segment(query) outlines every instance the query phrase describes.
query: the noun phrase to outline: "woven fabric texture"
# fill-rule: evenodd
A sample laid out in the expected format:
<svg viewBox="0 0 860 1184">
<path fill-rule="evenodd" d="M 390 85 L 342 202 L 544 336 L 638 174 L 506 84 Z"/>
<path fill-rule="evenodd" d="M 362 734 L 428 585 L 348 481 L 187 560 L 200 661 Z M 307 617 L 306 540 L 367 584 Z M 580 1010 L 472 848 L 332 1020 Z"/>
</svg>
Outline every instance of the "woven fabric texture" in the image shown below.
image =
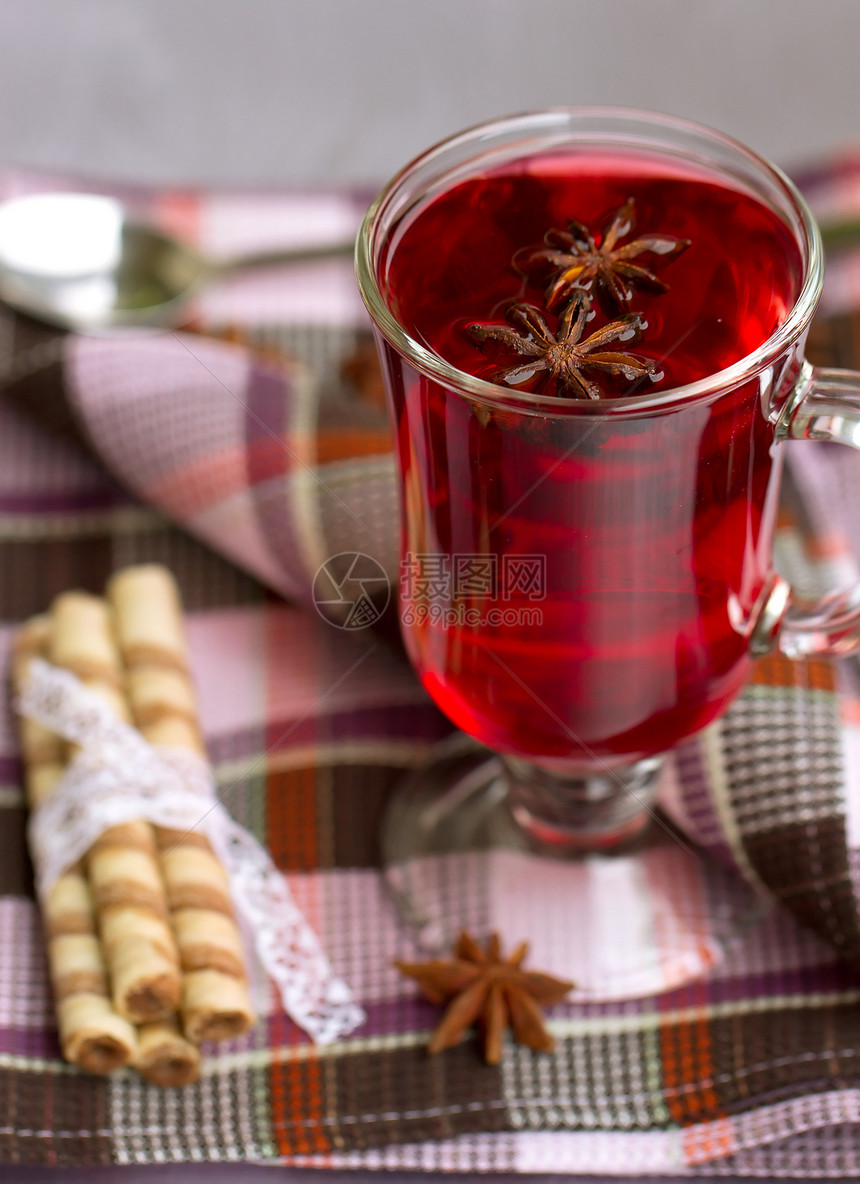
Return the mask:
<svg viewBox="0 0 860 1184">
<path fill-rule="evenodd" d="M 615 884 L 606 917 L 626 900 L 653 939 L 654 966 L 631 985 L 621 953 L 606 975 L 617 988 L 599 1001 L 577 992 L 549 1013 L 558 1051 L 539 1057 L 508 1042 L 501 1066 L 484 1066 L 470 1040 L 432 1060 L 424 1048 L 438 1014 L 392 966 L 417 954 L 410 935 L 398 922 L 380 873 L 379 822 L 391 788 L 451 729 L 426 698 L 397 647 L 393 616 L 364 632 L 335 629 L 313 610 L 313 578 L 321 563 L 344 550 L 369 553 L 396 578 L 396 499 L 387 423 L 368 359 L 369 335 L 347 263 L 235 281 L 201 298 L 181 332 L 80 340 L 0 311 L 0 662 L 19 622 L 69 586 L 100 591 L 114 568 L 146 560 L 169 563 L 183 588 L 204 730 L 223 802 L 270 850 L 339 974 L 350 983 L 368 1014 L 364 1026 L 333 1046 L 317 1050 L 285 1016 L 258 967 L 252 984 L 261 1022 L 242 1040 L 207 1048 L 202 1081 L 181 1091 L 158 1091 L 127 1072 L 106 1080 L 83 1076 L 60 1059 L 25 842 L 16 735 L 7 700 L 0 722 L 0 1163 L 84 1164 L 241 1160 L 339 1167 L 590 1173 L 857 1175 L 860 1171 L 860 920 L 860 680 L 855 662 L 762 660 L 747 690 L 719 723 L 685 744 L 672 759 L 671 792 L 705 855 L 673 843 L 659 851 L 643 879 Z M 429 864 L 424 873 L 446 888 L 461 921 L 481 933 L 500 928 L 510 943 L 529 936 L 534 966 L 562 974 L 600 953 L 571 920 L 576 893 L 600 887 L 587 878 L 562 897 L 558 866 L 496 850 Z M 795 577 L 811 582 L 851 578 L 857 551 L 860 460 L 802 445 L 786 486 L 778 555 Z M 227 252 L 355 228 L 364 197 L 331 193 L 283 197 L 171 195 L 137 199 L 149 215 L 214 251 Z M 814 361 L 860 366 L 859 267 L 843 259 L 811 340 Z M 807 178 L 819 209 L 860 208 L 860 161 Z M 671 986 L 691 955 L 702 962 L 693 985 Z M 13 178 L 5 191 L 25 190 L 34 179 Z"/>
</svg>

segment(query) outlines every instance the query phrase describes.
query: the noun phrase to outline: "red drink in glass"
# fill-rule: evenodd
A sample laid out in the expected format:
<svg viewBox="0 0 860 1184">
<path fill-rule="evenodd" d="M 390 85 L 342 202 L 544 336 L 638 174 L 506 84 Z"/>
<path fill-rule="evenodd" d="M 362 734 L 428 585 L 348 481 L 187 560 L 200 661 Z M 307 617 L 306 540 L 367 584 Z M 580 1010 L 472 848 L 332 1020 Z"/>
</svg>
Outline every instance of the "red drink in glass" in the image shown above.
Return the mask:
<svg viewBox="0 0 860 1184">
<path fill-rule="evenodd" d="M 749 378 L 704 400 L 679 398 L 662 407 L 654 397 L 719 373 L 758 349 L 782 323 L 798 298 L 804 272 L 799 248 L 783 220 L 739 183 L 651 156 L 578 150 L 529 156 L 454 183 L 404 215 L 380 256 L 378 285 L 394 316 L 412 338 L 461 371 L 488 380 L 497 366 L 469 337 L 469 323 L 502 322 L 512 301 L 543 302 L 543 277 L 522 264 L 548 232 L 575 218 L 598 232 L 630 197 L 636 205 L 635 235 L 659 232 L 690 240 L 691 246 L 660 274 L 668 292 L 636 291 L 631 307 L 648 325 L 634 352 L 653 361 L 660 376 L 626 392 L 624 382 L 607 386 L 607 400 L 552 410 L 552 390 L 531 381 L 515 389 L 545 396 L 533 409 L 476 403 L 404 364 L 385 341 L 403 490 L 403 554 L 415 577 L 404 585 L 404 634 L 409 654 L 428 691 L 455 723 L 495 751 L 577 767 L 607 767 L 663 752 L 716 717 L 741 688 L 749 671 L 750 634 L 769 584 L 778 477 L 770 408 L 797 375 L 793 352 L 762 380 Z M 483 578 L 457 579 L 460 567 L 484 558 Z"/>
</svg>

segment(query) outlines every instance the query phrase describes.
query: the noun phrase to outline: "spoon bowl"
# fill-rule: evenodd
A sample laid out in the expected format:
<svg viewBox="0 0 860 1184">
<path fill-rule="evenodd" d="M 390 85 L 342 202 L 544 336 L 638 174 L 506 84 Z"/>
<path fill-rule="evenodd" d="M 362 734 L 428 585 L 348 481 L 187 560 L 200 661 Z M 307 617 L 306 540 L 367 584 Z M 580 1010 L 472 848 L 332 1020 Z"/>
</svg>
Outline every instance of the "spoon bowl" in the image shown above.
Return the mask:
<svg viewBox="0 0 860 1184">
<path fill-rule="evenodd" d="M 245 268 L 296 263 L 353 254 L 354 239 L 255 254 L 216 262 L 156 228 L 134 219 L 118 199 L 90 194 L 60 193 L 20 197 L 0 204 L 0 300 L 19 311 L 62 328 L 83 332 L 97 332 L 120 326 L 165 325 L 175 318 L 181 306 L 214 279 Z"/>
</svg>

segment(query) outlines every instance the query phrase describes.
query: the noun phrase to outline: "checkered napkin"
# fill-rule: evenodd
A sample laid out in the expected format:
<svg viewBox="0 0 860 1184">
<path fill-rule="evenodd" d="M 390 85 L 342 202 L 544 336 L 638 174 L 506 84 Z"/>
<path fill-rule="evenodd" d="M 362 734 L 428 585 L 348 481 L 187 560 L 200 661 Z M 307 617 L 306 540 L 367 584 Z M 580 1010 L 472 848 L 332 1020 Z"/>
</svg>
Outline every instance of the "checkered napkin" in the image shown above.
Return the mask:
<svg viewBox="0 0 860 1184">
<path fill-rule="evenodd" d="M 386 423 L 367 358 L 367 326 L 346 261 L 233 280 L 199 299 L 182 331 L 80 340 L 0 312 L 0 659 L 18 622 L 70 585 L 99 590 L 115 567 L 151 559 L 170 564 L 184 591 L 202 718 L 220 792 L 233 815 L 266 843 L 340 975 L 351 984 L 368 1014 L 363 1027 L 332 1046 L 316 1049 L 282 1012 L 274 990 L 255 966 L 252 986 L 262 1020 L 245 1038 L 207 1049 L 203 1080 L 180 1091 L 158 1091 L 128 1072 L 106 1080 L 85 1077 L 60 1061 L 24 842 L 24 814 L 14 728 L 8 709 L 0 717 L 0 1162 L 79 1164 L 255 1160 L 330 1167 L 589 1173 L 853 1175 L 860 1174 L 860 980 L 850 965 L 860 963 L 860 684 L 853 663 L 761 661 L 750 687 L 722 721 L 681 748 L 671 764 L 666 804 L 687 833 L 634 874 L 621 863 L 611 882 L 557 880 L 570 871 L 503 850 L 427 866 L 470 928 L 531 940 L 533 965 L 590 984 L 550 1012 L 557 1053 L 542 1057 L 510 1044 L 499 1067 L 484 1066 L 470 1041 L 430 1060 L 424 1046 L 438 1015 L 392 967 L 393 959 L 417 957 L 410 933 L 398 924 L 379 871 L 378 823 L 391 787 L 449 731 L 394 648 L 376 632 L 335 629 L 313 611 L 313 578 L 321 563 L 340 552 L 364 551 L 396 576 L 394 482 Z M 357 225 L 365 198 L 339 192 L 290 196 L 131 195 L 145 213 L 215 253 L 342 235 Z M 795 445 L 779 541 L 780 563 L 808 585 L 853 577 L 860 530 L 848 507 L 860 491 L 860 459 Z M 860 263 L 841 262 L 813 346 L 818 361 L 859 365 Z M 808 179 L 820 209 L 860 209 L 859 160 Z M 599 938 L 579 929 L 574 900 L 579 890 L 607 903 Z M 43 179 L 14 178 L 5 191 L 45 185 Z M 706 849 L 703 857 L 690 854 L 689 835 Z"/>
</svg>

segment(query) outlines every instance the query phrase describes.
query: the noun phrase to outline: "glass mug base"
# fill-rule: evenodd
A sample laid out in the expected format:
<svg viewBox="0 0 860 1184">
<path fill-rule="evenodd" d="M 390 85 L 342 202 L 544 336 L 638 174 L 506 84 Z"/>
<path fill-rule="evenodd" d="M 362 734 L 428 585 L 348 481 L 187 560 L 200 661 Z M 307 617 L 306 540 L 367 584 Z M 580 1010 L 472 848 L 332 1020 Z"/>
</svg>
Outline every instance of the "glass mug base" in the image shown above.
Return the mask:
<svg viewBox="0 0 860 1184">
<path fill-rule="evenodd" d="M 521 766 L 512 778 L 506 762 L 459 733 L 435 747 L 432 757 L 394 791 L 384 817 L 381 839 L 386 881 L 400 916 L 427 955 L 447 956 L 462 928 L 485 933 L 497 928 L 510 943 L 527 937 L 540 947 L 542 935 L 551 934 L 552 971 L 575 982 L 572 1000 L 595 1001 L 640 997 L 680 988 L 706 974 L 721 961 L 726 947 L 763 916 L 770 906 L 732 872 L 690 847 L 651 803 L 672 772 L 663 758 L 648 759 L 611 777 L 566 778 L 548 791 L 546 773 L 531 781 Z M 602 802 L 603 809 L 584 817 L 582 805 L 589 796 Z"/>
</svg>

